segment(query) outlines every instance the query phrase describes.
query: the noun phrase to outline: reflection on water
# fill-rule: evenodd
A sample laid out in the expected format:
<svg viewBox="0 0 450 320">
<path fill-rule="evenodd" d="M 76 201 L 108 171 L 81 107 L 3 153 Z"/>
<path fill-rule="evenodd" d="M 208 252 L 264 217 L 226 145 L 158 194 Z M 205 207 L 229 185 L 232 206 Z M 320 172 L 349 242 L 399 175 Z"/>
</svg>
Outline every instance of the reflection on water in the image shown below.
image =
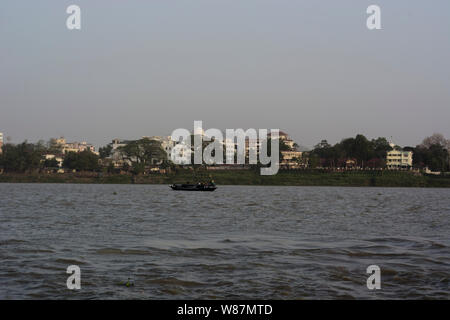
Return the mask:
<svg viewBox="0 0 450 320">
<path fill-rule="evenodd" d="M 171 191 L 168 186 L 138 185 L 4 184 L 0 184 L 0 298 L 103 299 L 161 299 L 254 298 L 270 299 L 365 298 L 424 298 L 449 299 L 450 257 L 450 189 L 415 189 L 221 186 L 213 193 Z M 366 288 L 366 267 L 373 264 L 379 265 L 382 273 L 381 290 L 371 291 Z M 66 268 L 73 263 L 81 268 L 81 291 L 71 291 L 66 288 Z M 135 285 L 129 288 L 122 284 L 130 277 Z"/>
</svg>

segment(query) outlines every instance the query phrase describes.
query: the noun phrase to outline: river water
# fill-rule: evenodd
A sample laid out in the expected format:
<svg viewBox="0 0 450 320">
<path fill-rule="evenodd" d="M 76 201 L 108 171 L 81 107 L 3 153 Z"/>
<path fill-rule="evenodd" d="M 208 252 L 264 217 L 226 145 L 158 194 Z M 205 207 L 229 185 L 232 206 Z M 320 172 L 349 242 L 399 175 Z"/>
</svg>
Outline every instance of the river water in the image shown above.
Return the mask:
<svg viewBox="0 0 450 320">
<path fill-rule="evenodd" d="M 450 299 L 450 189 L 367 188 L 246 186 L 220 186 L 214 193 L 173 191 L 164 185 L 0 184 L 0 299 L 282 299 Z M 81 290 L 69 290 L 66 285 L 68 265 L 79 265 L 81 272 Z M 368 265 L 378 265 L 381 271 L 381 290 L 369 290 L 365 282 L 370 275 L 366 273 Z"/>
</svg>

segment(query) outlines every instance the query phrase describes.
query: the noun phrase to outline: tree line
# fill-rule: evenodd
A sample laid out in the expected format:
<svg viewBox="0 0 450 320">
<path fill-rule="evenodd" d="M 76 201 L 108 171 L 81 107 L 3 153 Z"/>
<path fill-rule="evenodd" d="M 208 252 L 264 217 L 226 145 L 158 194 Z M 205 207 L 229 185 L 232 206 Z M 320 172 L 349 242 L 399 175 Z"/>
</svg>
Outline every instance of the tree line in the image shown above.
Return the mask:
<svg viewBox="0 0 450 320">
<path fill-rule="evenodd" d="M 26 141 L 16 145 L 8 143 L 2 146 L 2 152 L 0 155 L 0 168 L 7 172 L 27 173 L 47 168 L 54 168 L 58 167 L 58 163 L 55 158 L 49 159 L 43 159 L 44 154 L 59 154 L 60 150 L 56 150 L 54 145 L 50 141 L 46 146 L 44 143 L 40 142 L 34 144 Z M 99 170 L 99 156 L 89 150 L 84 150 L 86 151 L 76 153 L 74 152 L 70 152 L 64 155 L 63 167 L 69 169 L 74 169 L 80 171 L 94 171 Z"/>
<path fill-rule="evenodd" d="M 387 139 L 383 137 L 370 140 L 363 135 L 359 134 L 352 138 L 346 138 L 342 140 L 334 145 L 329 144 L 326 139 L 315 145 L 309 156 L 309 163 L 310 167 L 345 167 L 347 159 L 352 159 L 356 161 L 356 165 L 363 168 L 381 168 L 385 166 L 387 152 L 393 149 Z M 450 171 L 449 155 L 450 145 L 450 140 L 445 139 L 442 134 L 434 134 L 424 139 L 423 142 L 415 147 L 406 147 L 402 148 L 395 146 L 396 150 L 413 151 L 413 166 L 417 168 L 423 168 L 427 167 L 434 171 Z"/>
<path fill-rule="evenodd" d="M 386 153 L 392 149 L 387 139 L 383 137 L 370 140 L 363 135 L 359 134 L 352 138 L 346 138 L 333 145 L 324 140 L 314 146 L 313 150 L 307 153 L 309 167 L 313 168 L 320 167 L 345 167 L 347 159 L 354 159 L 357 166 L 364 168 L 381 168 L 385 166 Z M 55 168 L 58 164 L 55 158 L 43 160 L 44 154 L 59 154 L 63 152 L 53 139 L 47 143 L 40 141 L 36 143 L 23 142 L 17 145 L 9 143 L 3 145 L 0 155 L 0 167 L 6 172 L 17 172 L 21 173 L 30 172 L 45 168 Z M 444 138 L 442 134 L 435 134 L 424 139 L 421 144 L 414 147 L 405 147 L 401 150 L 413 151 L 413 166 L 417 168 L 428 168 L 434 171 L 450 171 L 450 140 Z M 126 163 L 127 169 L 137 174 L 143 172 L 146 166 L 157 164 L 161 166 L 169 166 L 170 164 L 160 142 L 145 138 L 133 141 L 119 149 L 122 159 Z M 112 148 L 110 144 L 99 149 L 100 156 L 88 150 L 76 153 L 70 152 L 64 155 L 63 168 L 80 171 L 97 171 L 101 169 L 100 160 L 104 160 L 111 156 Z M 281 143 L 280 152 L 288 147 Z M 103 161 L 104 165 L 109 161 Z"/>
</svg>

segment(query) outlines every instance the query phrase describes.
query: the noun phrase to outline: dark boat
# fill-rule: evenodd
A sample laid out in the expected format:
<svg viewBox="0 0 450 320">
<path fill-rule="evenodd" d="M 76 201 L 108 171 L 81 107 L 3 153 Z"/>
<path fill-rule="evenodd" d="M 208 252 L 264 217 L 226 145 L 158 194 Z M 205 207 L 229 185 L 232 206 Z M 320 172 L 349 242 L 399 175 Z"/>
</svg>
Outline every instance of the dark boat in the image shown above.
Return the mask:
<svg viewBox="0 0 450 320">
<path fill-rule="evenodd" d="M 217 189 L 216 185 L 214 184 L 173 184 L 169 186 L 173 189 L 171 190 L 191 191 L 213 191 Z"/>
</svg>

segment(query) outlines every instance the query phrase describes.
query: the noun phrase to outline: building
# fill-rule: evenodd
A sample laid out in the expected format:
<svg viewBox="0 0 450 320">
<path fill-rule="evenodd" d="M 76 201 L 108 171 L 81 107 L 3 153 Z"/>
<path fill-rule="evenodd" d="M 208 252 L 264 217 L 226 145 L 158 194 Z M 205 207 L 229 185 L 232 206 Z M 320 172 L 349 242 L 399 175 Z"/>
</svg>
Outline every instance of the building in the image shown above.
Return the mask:
<svg viewBox="0 0 450 320">
<path fill-rule="evenodd" d="M 303 156 L 303 152 L 299 151 L 294 141 L 290 138 L 288 134 L 282 131 L 279 131 L 279 140 L 285 144 L 288 148 L 288 150 L 282 150 L 281 153 L 280 165 L 285 168 L 298 168 L 305 167 L 305 164 L 300 161 Z M 271 136 L 270 132 L 268 136 Z"/>
<path fill-rule="evenodd" d="M 392 150 L 387 152 L 386 160 L 386 163 L 387 169 L 391 170 L 408 169 L 412 168 L 413 160 L 413 152 L 411 151 L 404 151 L 396 149 Z"/>
<path fill-rule="evenodd" d="M 112 148 L 112 153 L 118 149 L 119 148 L 125 146 L 131 142 L 133 141 L 131 140 L 126 140 L 115 138 L 117 139 L 113 139 L 111 144 L 110 144 Z"/>
<path fill-rule="evenodd" d="M 88 150 L 92 152 L 93 153 L 97 154 L 99 153 L 95 151 L 95 147 L 93 145 L 89 144 L 85 141 L 81 142 L 66 142 L 66 140 L 63 136 L 59 138 L 54 140 L 54 144 L 60 148 L 62 153 L 65 154 L 72 152 L 78 153 L 81 152 Z"/>
<path fill-rule="evenodd" d="M 86 143 L 88 142 L 82 141 L 84 142 L 72 142 L 64 144 L 62 150 L 64 154 L 71 152 L 77 152 L 75 153 L 82 152 L 88 150 L 94 153 L 96 153 L 95 148 L 93 145 Z"/>
<path fill-rule="evenodd" d="M 295 142 L 290 138 L 288 134 L 280 130 L 279 133 L 279 137 L 280 141 L 281 141 L 290 148 L 293 149 L 295 148 Z M 271 133 L 269 133 L 268 135 L 270 138 L 271 134 Z"/>
<path fill-rule="evenodd" d="M 291 150 L 287 151 L 281 151 L 282 156 L 282 160 L 281 164 L 283 164 L 283 162 L 290 163 L 295 162 L 302 157 L 303 152 L 294 150 Z"/>
<path fill-rule="evenodd" d="M 0 155 L 2 153 L 3 139 L 3 133 L 0 132 Z"/>
<path fill-rule="evenodd" d="M 358 167 L 357 164 L 357 159 L 353 158 L 350 158 L 345 160 L 345 168 L 348 169 L 354 169 Z"/>
<path fill-rule="evenodd" d="M 125 140 L 116 138 L 115 137 L 110 144 L 112 148 L 111 150 L 110 157 L 115 168 L 116 167 L 121 167 L 126 163 L 131 166 L 131 162 L 123 160 L 123 157 L 120 151 L 120 148 L 125 146 L 131 142 L 133 140 Z"/>
</svg>

